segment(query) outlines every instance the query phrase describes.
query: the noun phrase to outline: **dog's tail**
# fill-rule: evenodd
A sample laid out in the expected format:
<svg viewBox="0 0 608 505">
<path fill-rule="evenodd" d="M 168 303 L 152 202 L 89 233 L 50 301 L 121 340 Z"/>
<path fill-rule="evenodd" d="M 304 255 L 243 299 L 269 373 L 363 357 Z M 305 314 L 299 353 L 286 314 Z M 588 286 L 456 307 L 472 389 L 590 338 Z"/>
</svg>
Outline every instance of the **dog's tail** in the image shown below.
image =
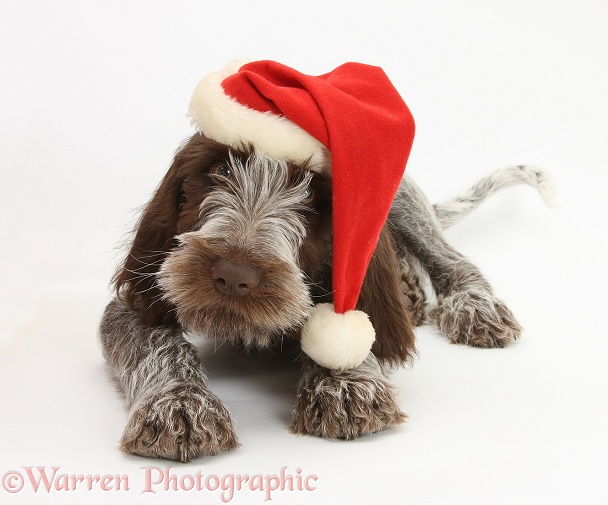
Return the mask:
<svg viewBox="0 0 608 505">
<path fill-rule="evenodd" d="M 525 184 L 537 189 L 544 202 L 550 206 L 554 206 L 555 187 L 549 175 L 541 169 L 532 166 L 521 165 L 512 166 L 497 170 L 481 180 L 467 191 L 448 201 L 432 205 L 441 224 L 444 229 L 454 225 L 479 206 L 489 197 L 498 191 L 507 187 L 518 184 Z"/>
</svg>

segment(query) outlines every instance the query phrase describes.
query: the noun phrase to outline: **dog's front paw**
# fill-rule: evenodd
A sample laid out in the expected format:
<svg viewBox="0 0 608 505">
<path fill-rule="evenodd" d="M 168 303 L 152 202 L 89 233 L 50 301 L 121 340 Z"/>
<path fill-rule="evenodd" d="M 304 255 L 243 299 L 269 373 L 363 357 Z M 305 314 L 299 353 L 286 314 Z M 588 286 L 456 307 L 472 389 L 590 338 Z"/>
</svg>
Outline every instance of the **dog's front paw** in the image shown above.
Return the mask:
<svg viewBox="0 0 608 505">
<path fill-rule="evenodd" d="M 188 462 L 199 455 L 214 455 L 238 446 L 238 442 L 229 412 L 214 394 L 202 387 L 190 385 L 185 385 L 154 393 L 137 402 L 132 409 L 120 445 L 122 451 L 148 457 L 165 458 Z"/>
<path fill-rule="evenodd" d="M 502 301 L 494 297 L 491 293 L 481 290 L 467 290 L 438 298 L 438 306 L 431 311 L 430 315 L 442 333 L 455 343 L 487 348 L 498 347 L 503 347 L 520 336 L 522 329 L 511 312 Z"/>
<path fill-rule="evenodd" d="M 326 438 L 339 438 L 351 440 L 363 435 L 370 434 L 404 422 L 406 417 L 397 404 L 394 387 L 390 385 L 384 376 L 374 356 L 372 354 L 356 369 L 340 371 L 326 369 L 311 361 L 305 365 L 303 375 L 298 387 L 297 402 L 294 410 L 291 431 L 297 434 L 308 434 Z"/>
</svg>

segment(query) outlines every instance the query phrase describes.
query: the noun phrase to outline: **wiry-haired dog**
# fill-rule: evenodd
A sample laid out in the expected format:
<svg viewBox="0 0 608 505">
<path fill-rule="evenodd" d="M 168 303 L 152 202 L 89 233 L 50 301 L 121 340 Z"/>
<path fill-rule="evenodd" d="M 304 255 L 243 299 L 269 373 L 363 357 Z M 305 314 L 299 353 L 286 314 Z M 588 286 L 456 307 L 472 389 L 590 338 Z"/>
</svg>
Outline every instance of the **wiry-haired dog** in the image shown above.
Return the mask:
<svg viewBox="0 0 608 505">
<path fill-rule="evenodd" d="M 267 348 L 284 338 L 298 339 L 300 330 L 314 303 L 331 301 L 331 179 L 317 167 L 297 165 L 265 157 L 251 150 L 235 150 L 197 133 L 182 147 L 140 219 L 129 254 L 115 276 L 116 298 L 107 305 L 99 331 L 104 355 L 126 398 L 129 417 L 120 448 L 128 453 L 189 461 L 198 455 L 212 455 L 238 446 L 231 416 L 220 399 L 207 388 L 207 379 L 194 346 L 182 337 L 185 330 L 248 348 Z M 521 182 L 547 193 L 548 183 L 543 171 L 520 165 L 495 172 L 461 196 L 444 204 L 432 206 L 408 177 L 404 177 L 366 274 L 357 305 L 369 315 L 377 334 L 371 353 L 358 368 L 340 371 L 323 368 L 304 354 L 291 431 L 323 437 L 351 439 L 403 422 L 405 418 L 396 400 L 395 392 L 385 376 L 384 365 L 400 365 L 414 354 L 414 326 L 425 320 L 425 298 L 419 275 L 427 275 L 439 301 L 428 316 L 452 342 L 482 347 L 502 347 L 520 336 L 521 328 L 505 304 L 493 295 L 491 287 L 478 269 L 443 240 L 442 229 L 453 224 L 498 189 Z"/>
</svg>

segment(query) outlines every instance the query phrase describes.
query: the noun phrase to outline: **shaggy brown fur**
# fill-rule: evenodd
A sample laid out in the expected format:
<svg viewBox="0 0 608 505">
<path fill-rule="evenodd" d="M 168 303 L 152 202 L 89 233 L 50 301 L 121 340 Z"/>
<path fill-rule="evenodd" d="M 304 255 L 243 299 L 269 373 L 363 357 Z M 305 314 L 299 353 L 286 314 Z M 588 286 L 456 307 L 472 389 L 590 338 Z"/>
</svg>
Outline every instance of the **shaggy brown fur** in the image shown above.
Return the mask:
<svg viewBox="0 0 608 505">
<path fill-rule="evenodd" d="M 401 279 L 395 274 L 398 270 L 397 259 L 389 230 L 385 225 L 380 235 L 376 249 L 368 267 L 358 302 L 357 308 L 368 314 L 375 328 L 377 337 L 372 348 L 373 353 L 380 361 L 389 365 L 399 366 L 412 357 L 415 346 L 415 338 L 410 310 L 406 307 L 401 284 Z"/>
<path fill-rule="evenodd" d="M 192 137 L 177 154 L 172 165 L 142 215 L 129 253 L 114 279 L 118 296 L 141 318 L 142 324 L 150 326 L 162 324 L 208 332 L 213 325 L 213 335 L 230 336 L 226 324 L 241 328 L 238 338 L 245 336 L 245 343 L 265 347 L 272 337 L 271 331 L 289 331 L 289 321 L 280 322 L 292 312 L 283 305 L 273 311 L 259 310 L 257 299 L 290 301 L 287 285 L 281 286 L 288 266 L 270 262 L 251 251 L 238 250 L 226 243 L 212 243 L 188 234 L 201 222 L 200 207 L 204 200 L 217 186 L 217 181 L 209 176 L 210 169 L 229 158 L 229 151 L 246 160 L 250 155 L 249 151 L 236 152 L 223 145 L 197 134 Z M 366 276 L 358 305 L 369 314 L 378 335 L 373 349 L 379 359 L 393 365 L 406 362 L 414 353 L 414 334 L 408 311 L 398 294 L 401 290 L 395 280 L 396 258 L 389 234 L 384 230 Z M 311 282 L 311 291 L 315 302 L 326 299 L 331 291 L 331 180 L 325 175 L 316 172 L 311 183 L 313 196 L 313 212 L 306 212 L 306 227 L 309 231 L 299 251 L 299 268 Z M 213 288 L 208 275 L 209 263 L 220 255 L 260 265 L 268 282 L 245 299 L 228 301 Z M 265 341 L 251 342 L 253 332 L 247 326 L 253 322 L 266 331 L 260 336 Z M 291 177 L 296 180 L 306 168 L 290 165 Z M 160 268 L 167 272 L 180 272 L 169 280 Z M 171 254 L 179 250 L 181 255 Z"/>
<path fill-rule="evenodd" d="M 265 165 L 278 163 L 259 158 L 249 149 L 235 150 L 196 134 L 182 147 L 139 220 L 130 251 L 114 279 L 117 297 L 106 309 L 100 331 L 104 354 L 127 400 L 129 417 L 120 448 L 129 453 L 189 461 L 198 454 L 209 455 L 238 446 L 229 412 L 207 388 L 207 380 L 193 346 L 184 340 L 181 331 L 200 332 L 210 337 L 249 348 L 267 348 L 284 338 L 299 338 L 299 331 L 313 303 L 331 300 L 331 180 L 321 168 L 284 164 L 268 169 Z M 382 233 L 365 278 L 358 306 L 368 313 L 377 333 L 373 351 L 379 360 L 391 366 L 409 361 L 414 352 L 413 328 L 397 275 L 397 257 L 387 228 Z M 325 392 L 338 403 L 352 398 L 351 410 L 340 429 L 315 429 L 318 435 L 351 438 L 403 421 L 392 391 L 378 367 L 362 366 L 360 384 L 356 372 L 334 374 L 307 363 L 299 399 L 308 396 L 313 403 L 323 401 L 307 393 L 311 381 L 324 376 Z M 220 260 L 249 266 L 260 274 L 255 287 L 247 296 L 229 296 L 218 290 L 210 270 Z M 310 411 L 303 409 L 299 433 L 309 432 Z M 337 414 L 328 412 L 320 424 L 330 426 Z M 286 257 L 286 244 L 298 244 Z M 350 429 L 344 424 L 350 418 L 358 424 Z M 378 363 L 372 355 L 366 362 Z M 336 404 L 336 413 L 346 408 Z"/>
<path fill-rule="evenodd" d="M 210 455 L 239 446 L 230 413 L 207 386 L 207 378 L 193 345 L 184 339 L 184 332 L 194 332 L 242 347 L 264 349 L 288 339 L 298 340 L 301 328 L 315 303 L 332 302 L 332 204 L 330 166 L 301 165 L 269 159 L 249 148 L 235 150 L 197 134 L 183 145 L 139 220 L 128 255 L 114 278 L 116 297 L 106 307 L 99 332 L 105 359 L 124 395 L 129 417 L 120 445 L 124 452 L 189 461 L 200 455 Z M 479 270 L 443 239 L 441 216 L 449 225 L 481 203 L 490 193 L 514 183 L 547 185 L 543 172 L 526 167 L 512 167 L 486 178 L 463 197 L 434 208 L 406 175 L 401 184 L 365 276 L 357 307 L 369 314 L 377 337 L 364 363 L 351 370 L 327 370 L 305 356 L 291 428 L 294 433 L 349 440 L 403 422 L 405 418 L 383 368 L 409 362 L 415 354 L 413 327 L 426 320 L 426 299 L 420 278 L 428 278 L 437 296 L 438 306 L 429 314 L 440 330 L 454 342 L 483 347 L 502 347 L 519 336 L 522 329 Z"/>
<path fill-rule="evenodd" d="M 405 421 L 406 417 L 400 409 L 396 399 L 396 390 L 386 379 L 376 358 L 371 354 L 358 368 L 351 370 L 331 370 L 321 367 L 309 358 L 305 358 L 302 377 L 298 385 L 296 406 L 293 412 L 291 431 L 297 434 L 306 434 L 329 438 L 339 438 L 351 440 L 363 435 L 370 434 Z"/>
</svg>

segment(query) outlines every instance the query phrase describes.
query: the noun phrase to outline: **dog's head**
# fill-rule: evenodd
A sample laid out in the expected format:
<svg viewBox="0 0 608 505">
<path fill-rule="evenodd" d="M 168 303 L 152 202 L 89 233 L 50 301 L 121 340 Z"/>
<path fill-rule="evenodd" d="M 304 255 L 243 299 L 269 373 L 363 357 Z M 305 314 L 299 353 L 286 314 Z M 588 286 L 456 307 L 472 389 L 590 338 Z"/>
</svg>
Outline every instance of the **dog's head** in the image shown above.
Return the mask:
<svg viewBox="0 0 608 505">
<path fill-rule="evenodd" d="M 248 150 L 235 150 L 197 134 L 178 152 L 172 165 L 140 219 L 131 250 L 116 278 L 117 289 L 130 306 L 138 311 L 145 323 L 151 325 L 178 322 L 185 328 L 215 337 L 237 339 L 248 345 L 265 346 L 273 335 L 298 328 L 305 320 L 313 303 L 311 285 L 327 275 L 321 271 L 328 268 L 331 245 L 331 180 L 319 167 L 300 166 L 268 158 Z"/>
<path fill-rule="evenodd" d="M 219 339 L 243 343 L 247 347 L 266 347 L 275 336 L 298 332 L 308 316 L 314 303 L 331 301 L 331 252 L 332 248 L 331 183 L 328 167 L 299 165 L 268 158 L 248 149 L 236 150 L 196 133 L 178 152 L 171 166 L 139 220 L 130 251 L 114 279 L 118 294 L 146 325 L 175 325 Z M 361 290 L 358 307 L 368 313 L 376 330 L 376 341 L 372 350 L 379 358 L 395 363 L 407 360 L 413 347 L 413 333 L 399 283 L 396 258 L 389 232 L 384 228 Z"/>
</svg>

